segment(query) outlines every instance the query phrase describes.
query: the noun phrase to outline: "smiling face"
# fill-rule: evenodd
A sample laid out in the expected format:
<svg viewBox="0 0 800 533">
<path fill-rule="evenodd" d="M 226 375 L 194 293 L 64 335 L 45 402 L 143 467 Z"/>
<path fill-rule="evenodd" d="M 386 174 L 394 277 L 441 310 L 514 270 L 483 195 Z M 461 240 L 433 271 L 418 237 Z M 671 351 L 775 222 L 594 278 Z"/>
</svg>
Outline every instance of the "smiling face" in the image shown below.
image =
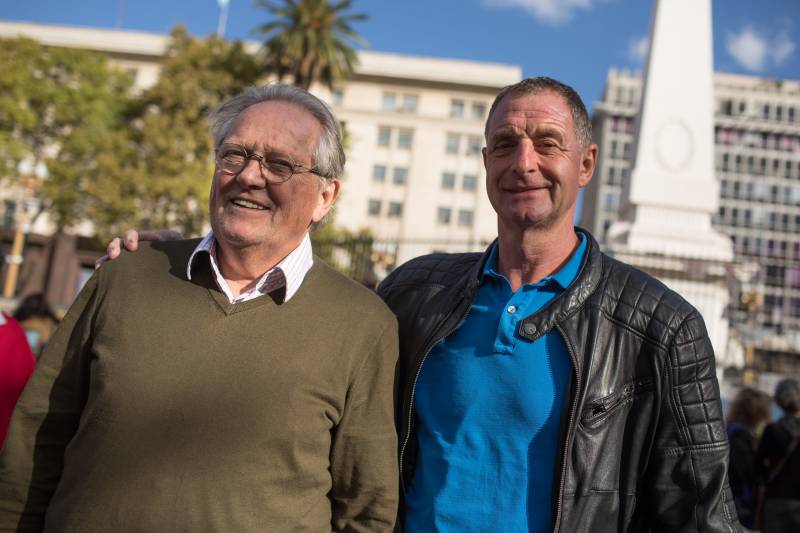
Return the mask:
<svg viewBox="0 0 800 533">
<path fill-rule="evenodd" d="M 327 179 L 322 187 L 317 176 L 308 172 L 296 172 L 288 181 L 278 184 L 268 184 L 262 176 L 259 162 L 252 158 L 239 173 L 234 175 L 216 169 L 213 177 L 210 198 L 210 212 L 211 224 L 216 240 L 225 253 L 234 253 L 238 250 L 257 248 L 265 255 L 282 258 L 299 244 L 311 223 L 321 220 L 330 209 L 338 193 L 338 179 Z M 314 168 L 314 156 L 322 131 L 320 124 L 309 112 L 294 104 L 278 101 L 267 101 L 249 107 L 238 116 L 223 143 L 238 144 L 257 154 L 269 153 L 291 161 L 306 168 Z"/>
<path fill-rule="evenodd" d="M 500 231 L 533 227 L 546 230 L 555 227 L 571 227 L 579 189 L 589 183 L 595 166 L 597 145 L 580 148 L 569 106 L 561 96 L 551 91 L 536 93 L 509 94 L 496 108 L 487 127 L 487 146 L 483 151 L 488 198 L 497 214 Z"/>
</svg>

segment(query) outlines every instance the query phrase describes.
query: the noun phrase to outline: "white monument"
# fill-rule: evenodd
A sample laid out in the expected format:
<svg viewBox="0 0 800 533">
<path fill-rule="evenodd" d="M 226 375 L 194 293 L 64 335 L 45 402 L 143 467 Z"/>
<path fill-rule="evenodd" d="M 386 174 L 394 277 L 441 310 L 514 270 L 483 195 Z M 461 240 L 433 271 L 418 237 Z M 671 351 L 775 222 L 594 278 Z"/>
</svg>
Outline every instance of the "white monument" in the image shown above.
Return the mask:
<svg viewBox="0 0 800 533">
<path fill-rule="evenodd" d="M 710 219 L 718 207 L 718 185 L 714 171 L 714 122 L 712 30 L 711 0 L 655 0 L 651 25 L 650 43 L 637 128 L 631 177 L 622 195 L 622 219 L 608 230 L 610 250 L 622 259 L 652 273 L 698 308 L 705 321 L 721 367 L 732 364 L 726 360 L 729 325 L 724 313 L 730 299 L 724 272 L 733 257 L 731 240 L 713 229 Z"/>
</svg>

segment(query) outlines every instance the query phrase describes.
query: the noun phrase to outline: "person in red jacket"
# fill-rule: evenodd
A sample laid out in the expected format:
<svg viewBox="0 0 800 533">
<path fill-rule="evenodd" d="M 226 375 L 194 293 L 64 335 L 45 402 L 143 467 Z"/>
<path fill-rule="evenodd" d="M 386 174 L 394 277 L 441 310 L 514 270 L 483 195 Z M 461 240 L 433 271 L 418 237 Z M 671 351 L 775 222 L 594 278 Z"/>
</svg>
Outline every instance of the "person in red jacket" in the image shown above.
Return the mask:
<svg viewBox="0 0 800 533">
<path fill-rule="evenodd" d="M 16 403 L 23 389 L 35 366 L 35 359 L 24 332 L 17 322 L 7 315 L 0 313 L 0 448 L 5 440 L 9 422 Z"/>
</svg>

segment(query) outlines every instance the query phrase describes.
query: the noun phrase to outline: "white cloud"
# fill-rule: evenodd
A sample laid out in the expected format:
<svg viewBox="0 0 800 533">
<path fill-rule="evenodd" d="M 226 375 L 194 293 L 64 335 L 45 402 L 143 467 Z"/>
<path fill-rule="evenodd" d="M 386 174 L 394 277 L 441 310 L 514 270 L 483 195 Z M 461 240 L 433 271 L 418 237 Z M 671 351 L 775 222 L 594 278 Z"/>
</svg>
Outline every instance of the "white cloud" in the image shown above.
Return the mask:
<svg viewBox="0 0 800 533">
<path fill-rule="evenodd" d="M 746 69 L 757 72 L 763 71 L 769 64 L 780 65 L 793 54 L 795 47 L 794 43 L 788 34 L 784 33 L 772 38 L 749 27 L 745 27 L 737 34 L 729 33 L 726 42 L 726 48 L 728 52 L 740 65 Z"/>
<path fill-rule="evenodd" d="M 536 19 L 542 22 L 554 25 L 558 25 L 563 24 L 571 20 L 577 10 L 582 9 L 588 10 L 592 8 L 593 0 L 484 0 L 484 4 L 490 7 L 519 7 L 525 10 Z"/>
<path fill-rule="evenodd" d="M 726 47 L 728 52 L 740 65 L 749 70 L 755 71 L 759 71 L 763 70 L 767 59 L 768 45 L 766 39 L 757 34 L 751 28 L 747 27 L 738 35 L 734 34 L 729 34 L 726 42 Z"/>
<path fill-rule="evenodd" d="M 795 44 L 788 35 L 789 34 L 784 33 L 777 38 L 774 44 L 771 55 L 775 64 L 781 64 L 792 55 L 795 49 Z"/>
<path fill-rule="evenodd" d="M 628 50 L 628 55 L 631 60 L 636 63 L 644 63 L 648 51 L 649 43 L 649 38 L 646 36 L 637 38 L 633 38 L 629 41 Z"/>
</svg>

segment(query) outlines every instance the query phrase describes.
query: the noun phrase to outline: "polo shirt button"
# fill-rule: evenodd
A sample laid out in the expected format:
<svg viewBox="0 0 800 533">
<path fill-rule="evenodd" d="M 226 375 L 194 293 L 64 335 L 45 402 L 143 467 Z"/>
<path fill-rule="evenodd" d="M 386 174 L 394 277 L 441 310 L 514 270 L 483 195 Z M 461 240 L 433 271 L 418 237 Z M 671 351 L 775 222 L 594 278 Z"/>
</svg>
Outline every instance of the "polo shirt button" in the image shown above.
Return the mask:
<svg viewBox="0 0 800 533">
<path fill-rule="evenodd" d="M 523 331 L 525 334 L 533 336 L 537 333 L 537 328 L 534 323 L 528 322 L 523 324 Z"/>
<path fill-rule="evenodd" d="M 507 308 L 507 312 L 511 314 L 515 313 L 517 309 L 516 306 L 512 305 Z"/>
</svg>

